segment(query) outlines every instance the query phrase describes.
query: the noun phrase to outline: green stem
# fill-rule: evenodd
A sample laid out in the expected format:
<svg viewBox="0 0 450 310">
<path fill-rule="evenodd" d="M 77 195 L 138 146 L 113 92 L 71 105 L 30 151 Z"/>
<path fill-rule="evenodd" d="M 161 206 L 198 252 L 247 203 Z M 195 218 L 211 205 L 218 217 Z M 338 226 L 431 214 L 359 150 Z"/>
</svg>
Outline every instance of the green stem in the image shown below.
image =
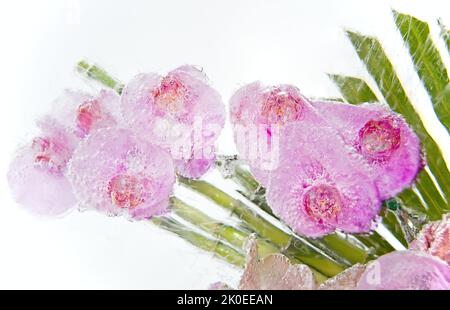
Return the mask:
<svg viewBox="0 0 450 310">
<path fill-rule="evenodd" d="M 282 250 L 288 257 L 296 258 L 306 264 L 316 269 L 320 272 L 327 276 L 334 276 L 343 270 L 347 266 L 340 264 L 300 238 L 297 238 L 285 232 L 255 213 L 240 201 L 233 198 L 214 186 L 204 181 L 198 180 L 190 180 L 179 176 L 179 182 L 191 189 L 203 195 L 222 207 L 230 211 L 242 220 L 248 228 L 256 232 L 261 237 L 268 240 Z"/>
<path fill-rule="evenodd" d="M 408 209 L 411 214 L 417 216 L 415 217 L 422 218 L 426 222 L 433 219 L 440 219 L 440 213 L 433 213 L 425 202 L 419 198 L 419 195 L 415 192 L 414 192 L 413 188 L 407 188 L 400 193 L 396 196 L 396 200 L 400 201 L 402 208 Z"/>
<path fill-rule="evenodd" d="M 243 190 L 239 192 L 245 197 L 251 201 L 268 214 L 276 218 L 266 200 L 265 197 L 266 190 L 256 181 L 250 172 L 240 166 L 237 166 L 234 168 L 234 172 L 231 177 L 233 181 L 237 183 L 241 186 Z"/>
<path fill-rule="evenodd" d="M 368 234 L 358 234 L 354 236 L 367 247 L 370 252 L 370 255 L 371 259 L 386 254 L 395 250 L 380 234 L 374 231 Z"/>
<path fill-rule="evenodd" d="M 331 257 L 341 257 L 345 259 L 352 265 L 359 263 L 365 263 L 368 261 L 369 257 L 368 253 L 364 249 L 362 245 L 358 246 L 356 242 L 350 242 L 345 236 L 347 235 L 342 236 L 337 233 L 333 233 L 317 239 L 312 239 L 313 244 L 317 244 L 318 248 L 322 245 L 324 249 L 329 249 Z"/>
<path fill-rule="evenodd" d="M 197 227 L 214 237 L 232 246 L 238 250 L 242 250 L 246 241 L 249 237 L 250 233 L 242 230 L 222 223 L 210 217 L 197 209 L 190 206 L 176 197 L 172 197 L 171 202 L 171 209 L 175 214 Z M 278 253 L 279 249 L 265 240 L 259 238 L 257 239 L 258 257 L 264 257 L 273 253 Z"/>
<path fill-rule="evenodd" d="M 215 220 L 198 210 L 188 205 L 176 197 L 172 197 L 171 202 L 171 210 L 177 215 L 193 225 L 221 241 L 234 247 L 239 251 L 242 251 L 250 235 L 249 232 L 224 224 Z M 258 257 L 262 258 L 274 253 L 279 253 L 280 249 L 264 239 L 257 238 Z M 311 268 L 318 283 L 323 282 L 328 278 L 321 273 L 313 268 Z M 302 263 L 299 259 L 291 255 L 287 255 L 290 259 L 292 263 Z"/>
<path fill-rule="evenodd" d="M 202 180 L 193 180 L 178 176 L 178 179 L 181 184 L 205 196 L 220 206 L 230 211 L 251 227 L 255 229 L 261 236 L 269 240 L 279 248 L 286 248 L 289 244 L 291 240 L 291 236 L 286 233 L 255 213 L 240 201 L 233 198 L 214 186 Z"/>
<path fill-rule="evenodd" d="M 214 237 L 234 247 L 239 251 L 243 250 L 244 246 L 251 233 L 222 223 L 215 220 L 198 210 L 188 205 L 176 197 L 172 197 L 171 204 L 171 209 L 175 214 Z M 269 242 L 261 238 L 257 238 L 258 257 L 262 258 L 270 254 L 279 253 L 281 249 L 279 249 Z M 328 278 L 314 268 L 312 270 L 318 283 L 321 283 Z M 298 259 L 293 256 L 288 256 L 293 263 L 302 263 Z"/>
<path fill-rule="evenodd" d="M 233 178 L 232 176 L 232 178 L 244 187 L 244 189 L 248 191 L 250 193 L 257 193 L 261 186 L 256 180 L 250 172 L 238 165 L 234 168 Z"/>
<path fill-rule="evenodd" d="M 124 84 L 123 84 L 116 79 L 112 77 L 104 70 L 100 67 L 94 64 L 89 64 L 86 60 L 82 60 L 77 63 L 76 70 L 78 72 L 82 75 L 92 80 L 94 80 L 114 90 L 120 94 L 123 88 L 124 88 Z"/>
<path fill-rule="evenodd" d="M 412 222 L 406 217 L 404 215 L 408 216 L 401 207 L 401 203 L 395 199 L 390 199 L 384 202 L 382 213 L 382 222 L 387 229 L 392 233 L 403 246 L 408 247 L 409 242 L 413 240 L 415 235 L 417 232 L 413 222 Z"/>
<path fill-rule="evenodd" d="M 217 240 L 211 239 L 193 231 L 188 227 L 170 217 L 155 217 L 151 219 L 152 223 L 161 228 L 169 231 L 173 233 L 197 247 L 204 250 L 212 253 L 216 256 L 236 266 L 241 267 L 245 266 L 245 258 L 242 254 L 225 244 Z"/>
</svg>

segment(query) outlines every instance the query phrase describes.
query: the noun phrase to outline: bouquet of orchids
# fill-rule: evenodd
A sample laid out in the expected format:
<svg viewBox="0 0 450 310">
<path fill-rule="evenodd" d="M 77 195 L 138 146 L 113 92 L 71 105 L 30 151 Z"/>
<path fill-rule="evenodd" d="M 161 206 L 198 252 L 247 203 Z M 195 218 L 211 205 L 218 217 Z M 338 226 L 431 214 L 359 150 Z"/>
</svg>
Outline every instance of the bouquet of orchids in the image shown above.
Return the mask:
<svg viewBox="0 0 450 310">
<path fill-rule="evenodd" d="M 100 67 L 82 59 L 76 66 L 77 73 L 106 87 L 95 94 L 67 90 L 56 101 L 53 111 L 37 122 L 41 134 L 18 150 L 10 166 L 8 179 L 11 191 L 17 202 L 35 214 L 56 217 L 65 215 L 73 208 L 95 210 L 110 216 L 123 216 L 134 221 L 149 221 L 228 262 L 244 269 L 238 289 L 450 289 L 450 173 L 442 153 L 444 146 L 439 146 L 428 133 L 410 101 L 389 59 L 377 39 L 348 31 L 348 36 L 373 79 L 370 84 L 356 77 L 329 75 L 342 92 L 342 99 L 307 99 L 295 85 L 267 85 L 257 81 L 240 87 L 229 100 L 229 117 L 239 155 L 227 156 L 216 154 L 214 145 L 226 121 L 225 104 L 203 71 L 193 66 L 181 66 L 163 76 L 156 73 L 140 73 L 125 85 Z M 427 24 L 410 16 L 394 12 L 395 21 L 405 41 L 418 74 L 428 92 L 436 113 L 445 128 L 450 129 L 450 87 L 446 68 L 433 41 Z M 191 205 L 174 193 L 174 186 L 181 186 L 207 198 L 230 213 L 234 221 L 224 222 L 210 216 L 195 205 Z M 223 177 L 234 184 L 237 193 L 231 194 L 204 180 L 203 176 L 209 169 L 218 169 Z M 229 285 L 219 282 L 212 285 L 212 289 L 230 289 Z M 442 25 L 442 37 L 449 48 L 449 33 Z"/>
</svg>

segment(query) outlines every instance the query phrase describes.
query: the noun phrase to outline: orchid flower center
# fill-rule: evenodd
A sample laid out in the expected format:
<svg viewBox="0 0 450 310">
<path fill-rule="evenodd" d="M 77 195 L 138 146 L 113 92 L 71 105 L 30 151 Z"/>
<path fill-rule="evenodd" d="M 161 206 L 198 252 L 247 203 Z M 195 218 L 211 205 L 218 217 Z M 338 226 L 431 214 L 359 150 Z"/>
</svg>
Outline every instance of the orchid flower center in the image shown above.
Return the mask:
<svg viewBox="0 0 450 310">
<path fill-rule="evenodd" d="M 62 145 L 54 141 L 54 139 L 46 137 L 38 137 L 33 140 L 31 148 L 35 153 L 34 158 L 34 162 L 35 166 L 42 168 L 50 172 L 58 174 L 62 174 L 67 162 L 68 158 L 68 152 L 66 148 Z"/>
<path fill-rule="evenodd" d="M 295 97 L 289 93 L 278 88 L 276 88 L 271 91 L 266 99 L 263 104 L 261 113 L 265 121 L 272 124 L 274 123 L 277 124 L 282 125 L 290 121 L 298 120 L 301 116 L 303 107 L 303 102 L 300 97 Z"/>
<path fill-rule="evenodd" d="M 102 118 L 102 113 L 100 105 L 97 100 L 87 100 L 78 107 L 77 115 L 76 120 L 76 124 L 78 128 L 82 133 L 84 135 L 88 134 L 92 128 L 95 122 Z"/>
<path fill-rule="evenodd" d="M 144 197 L 146 185 L 141 179 L 135 176 L 131 175 L 124 174 L 120 174 L 115 176 L 109 181 L 108 188 L 108 193 L 111 198 L 112 203 L 116 206 L 120 208 L 126 208 L 131 209 L 135 208 L 144 202 Z"/>
<path fill-rule="evenodd" d="M 325 185 L 318 185 L 314 186 L 305 193 L 304 198 L 303 205 L 305 210 L 307 214 L 321 224 L 326 223 L 332 223 L 336 221 L 337 215 L 340 211 L 342 207 L 342 201 L 341 196 L 337 188 L 333 186 Z"/>
<path fill-rule="evenodd" d="M 180 111 L 183 111 L 184 107 L 184 103 L 187 91 L 185 87 L 180 80 L 175 77 L 171 76 L 164 77 L 159 86 L 159 87 L 154 90 L 153 93 L 155 100 L 155 105 L 161 110 L 169 114 L 169 115 L 173 115 Z"/>
<path fill-rule="evenodd" d="M 359 130 L 359 147 L 363 155 L 364 155 L 374 160 L 380 159 L 384 159 L 392 154 L 392 152 L 399 148 L 400 144 L 400 129 L 396 127 L 391 118 L 384 118 L 377 120 L 370 120 Z"/>
</svg>

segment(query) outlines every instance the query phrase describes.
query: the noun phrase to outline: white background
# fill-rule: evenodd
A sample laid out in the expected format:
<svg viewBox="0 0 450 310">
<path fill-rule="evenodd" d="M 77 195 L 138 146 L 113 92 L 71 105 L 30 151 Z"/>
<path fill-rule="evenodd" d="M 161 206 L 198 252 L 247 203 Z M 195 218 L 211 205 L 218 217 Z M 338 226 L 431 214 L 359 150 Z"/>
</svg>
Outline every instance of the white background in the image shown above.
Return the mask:
<svg viewBox="0 0 450 310">
<path fill-rule="evenodd" d="M 240 272 L 194 248 L 181 240 L 146 223 L 132 223 L 120 218 L 111 219 L 92 212 L 73 212 L 63 219 L 51 220 L 31 217 L 11 200 L 5 176 L 9 162 L 15 147 L 32 136 L 34 120 L 48 110 L 53 99 L 65 88 L 90 88 L 73 73 L 73 66 L 79 58 L 87 57 L 106 68 L 125 82 L 138 72 L 151 71 L 164 72 L 186 63 L 202 66 L 226 102 L 234 90 L 241 85 L 259 79 L 266 82 L 297 84 L 307 96 L 337 96 L 337 90 L 327 78 L 326 72 L 353 74 L 366 77 L 366 73 L 342 30 L 348 28 L 380 37 L 403 78 L 409 81 L 407 90 L 417 108 L 421 110 L 432 134 L 448 146 L 450 142 L 445 130 L 436 124 L 429 100 L 415 75 L 395 28 L 390 11 L 391 7 L 432 22 L 432 30 L 437 34 L 436 18 L 440 17 L 450 26 L 450 7 L 448 1 L 285 1 L 204 0 L 188 1 L 128 1 L 86 0 L 24 1 L 1 1 L 0 8 L 1 149 L 0 158 L 0 288 L 145 289 L 206 288 L 210 283 L 221 279 L 235 284 Z M 227 128 L 221 137 L 219 148 L 222 153 L 234 153 L 230 132 Z M 208 178 L 218 181 L 213 172 Z M 449 64 L 448 53 L 444 61 Z"/>
</svg>

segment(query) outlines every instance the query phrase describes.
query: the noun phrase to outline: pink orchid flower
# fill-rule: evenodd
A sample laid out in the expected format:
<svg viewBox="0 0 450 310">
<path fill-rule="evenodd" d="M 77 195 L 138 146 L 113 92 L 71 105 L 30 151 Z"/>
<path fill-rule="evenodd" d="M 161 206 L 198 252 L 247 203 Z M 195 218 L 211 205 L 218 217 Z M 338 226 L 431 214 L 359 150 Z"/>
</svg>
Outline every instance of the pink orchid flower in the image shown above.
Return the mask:
<svg viewBox="0 0 450 310">
<path fill-rule="evenodd" d="M 75 207 L 76 200 L 69 182 L 66 178 L 67 166 L 78 143 L 88 134 L 100 128 L 117 125 L 118 114 L 119 102 L 119 97 L 111 91 L 103 90 L 95 97 L 83 92 L 66 90 L 53 104 L 52 115 L 45 117 L 38 122 L 40 133 L 28 144 L 18 150 L 9 168 L 8 179 L 13 196 L 17 202 L 34 214 L 49 216 L 62 216 Z"/>
<path fill-rule="evenodd" d="M 168 208 L 169 199 L 175 180 L 175 174 L 171 157 L 166 151 L 135 136 L 129 130 L 117 128 L 107 128 L 96 131 L 83 140 L 75 151 L 69 166 L 68 176 L 80 205 L 83 208 L 93 208 L 112 216 L 125 214 L 131 219 L 141 220 L 165 213 Z"/>
<path fill-rule="evenodd" d="M 402 251 L 392 252 L 381 257 L 367 265 L 366 269 L 357 283 L 356 289 L 367 290 L 450 290 L 450 267 L 442 260 L 426 253 L 408 250 L 409 251 Z"/>
<path fill-rule="evenodd" d="M 351 267 L 320 285 L 319 289 L 326 290 L 344 289 L 378 290 L 446 290 L 450 289 L 450 267 L 441 260 L 426 253 L 422 252 L 407 250 L 409 251 L 402 251 L 392 252 L 382 256 L 366 265 L 357 264 Z"/>
<path fill-rule="evenodd" d="M 134 131 L 150 139 L 152 143 L 164 148 L 169 151 L 174 159 L 178 172 L 186 177 L 197 178 L 206 172 L 214 161 L 214 144 L 224 125 L 225 110 L 219 94 L 211 87 L 205 74 L 193 66 L 182 66 L 170 72 L 164 77 L 154 73 L 140 74 L 131 80 L 122 92 L 122 110 L 125 120 Z"/>
<path fill-rule="evenodd" d="M 381 104 L 368 104 L 354 105 L 337 102 L 313 102 L 314 107 L 325 117 L 330 125 L 336 129 L 347 144 L 352 146 L 358 153 L 362 155 L 371 166 L 374 174 L 374 179 L 382 199 L 389 199 L 411 185 L 423 165 L 421 154 L 420 140 L 403 118 Z"/>
<path fill-rule="evenodd" d="M 314 119 L 305 118 L 301 121 L 291 124 L 285 131 L 280 144 L 280 167 L 271 173 L 269 186 L 267 192 L 267 199 L 274 212 L 297 233 L 311 237 L 318 237 L 339 230 L 350 233 L 356 233 L 367 232 L 374 228 L 381 205 L 377 189 L 369 174 L 367 164 L 359 155 L 354 153 L 330 128 L 318 126 Z"/>
<path fill-rule="evenodd" d="M 356 287 L 359 280 L 366 269 L 366 265 L 359 264 L 355 264 L 337 275 L 327 280 L 319 286 L 318 290 L 354 290 Z"/>
<path fill-rule="evenodd" d="M 322 236 L 338 229 L 347 232 L 366 232 L 372 229 L 381 204 L 379 194 L 373 180 L 371 167 L 362 155 L 351 149 L 327 121 L 293 85 L 264 86 L 261 82 L 254 82 L 238 90 L 230 100 L 231 119 L 234 129 L 236 142 L 239 153 L 249 154 L 246 150 L 256 144 L 270 144 L 247 161 L 256 178 L 267 188 L 267 198 L 274 212 L 285 222 L 299 234 L 314 237 Z M 274 154 L 278 157 L 275 163 L 270 169 L 264 169 L 263 161 Z M 248 129 L 254 130 L 254 125 L 262 129 L 251 139 Z M 263 150 L 271 150 L 271 155 Z"/>
<path fill-rule="evenodd" d="M 52 110 L 52 117 L 65 126 L 81 139 L 90 133 L 101 128 L 112 127 L 118 125 L 121 121 L 120 102 L 120 98 L 114 91 L 103 89 L 94 96 L 81 91 L 67 90 L 54 102 Z"/>
<path fill-rule="evenodd" d="M 29 143 L 19 148 L 16 153 L 9 167 L 7 178 L 13 198 L 28 211 L 34 214 L 44 216 L 61 216 L 65 214 L 76 205 L 76 200 L 72 192 L 71 186 L 65 176 L 66 170 L 66 166 L 78 141 L 79 140 L 53 119 L 47 117 L 38 122 L 40 133 Z"/>
<path fill-rule="evenodd" d="M 292 264 L 287 257 L 281 254 L 271 254 L 258 260 L 257 245 L 255 237 L 251 236 L 248 241 L 247 246 L 247 261 L 245 269 L 240 281 L 239 286 L 239 290 L 308 290 L 315 289 L 316 285 L 314 275 L 308 266 L 303 264 Z"/>
<path fill-rule="evenodd" d="M 272 86 L 267 86 L 258 81 L 243 86 L 234 93 L 230 100 L 230 117 L 233 128 L 236 145 L 240 157 L 248 163 L 253 173 L 260 183 L 267 186 L 270 172 L 278 167 L 278 156 L 279 138 L 283 135 L 282 130 L 285 126 L 292 122 L 299 121 L 309 114 L 314 113 L 311 106 L 295 86 L 284 84 Z"/>
</svg>

